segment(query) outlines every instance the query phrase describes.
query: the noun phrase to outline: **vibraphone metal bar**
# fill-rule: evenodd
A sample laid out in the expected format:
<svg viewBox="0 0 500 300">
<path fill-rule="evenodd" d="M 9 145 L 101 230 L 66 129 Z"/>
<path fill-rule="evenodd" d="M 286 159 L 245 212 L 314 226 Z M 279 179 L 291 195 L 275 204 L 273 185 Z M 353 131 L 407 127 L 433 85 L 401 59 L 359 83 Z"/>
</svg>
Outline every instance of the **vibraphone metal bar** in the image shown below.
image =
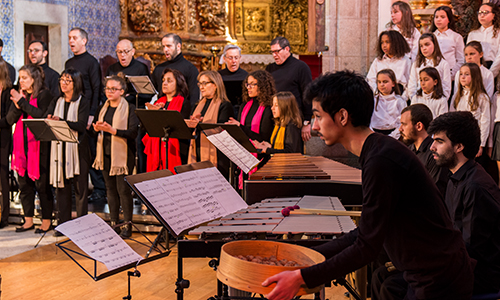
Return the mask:
<svg viewBox="0 0 500 300">
<path fill-rule="evenodd" d="M 209 223 L 205 226 L 201 226 L 190 231 L 188 235 L 198 235 L 199 239 L 178 241 L 178 276 L 176 284 L 177 299 L 182 300 L 185 288 L 189 288 L 189 282 L 183 278 L 183 258 L 192 258 L 210 257 L 216 259 L 210 263 L 215 270 L 222 246 L 229 241 L 241 239 L 267 239 L 278 240 L 307 247 L 312 247 L 330 241 L 332 237 L 336 237 L 353 230 L 355 226 L 351 218 L 347 216 L 320 216 L 292 215 L 284 218 L 280 212 L 283 208 L 297 204 L 302 208 L 341 210 L 346 210 L 337 197 L 331 197 L 306 196 L 290 198 L 268 199 L 252 205 L 248 208 Z M 218 281 L 218 296 L 221 296 L 223 292 L 221 283 Z M 302 239 L 304 235 L 309 238 Z M 321 222 L 317 222 L 320 217 Z"/>
</svg>

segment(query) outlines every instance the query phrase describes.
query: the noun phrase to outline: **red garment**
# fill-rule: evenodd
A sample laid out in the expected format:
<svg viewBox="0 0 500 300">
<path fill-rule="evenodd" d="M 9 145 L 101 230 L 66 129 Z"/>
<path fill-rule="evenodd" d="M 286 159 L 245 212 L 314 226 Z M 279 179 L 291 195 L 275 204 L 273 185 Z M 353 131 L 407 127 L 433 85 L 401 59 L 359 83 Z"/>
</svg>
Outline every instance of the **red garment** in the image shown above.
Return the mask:
<svg viewBox="0 0 500 300">
<path fill-rule="evenodd" d="M 160 138 L 150 137 L 147 133 L 142 140 L 144 144 L 145 148 L 144 152 L 147 156 L 147 164 L 146 168 L 148 172 L 165 169 L 165 142 L 162 141 L 160 146 Z M 171 137 L 168 141 L 168 169 L 175 174 L 174 167 L 181 165 L 180 148 L 179 140 Z M 184 100 L 182 96 L 179 95 L 174 97 L 168 106 L 167 110 L 172 110 L 181 111 Z M 166 95 L 155 101 L 155 104 L 166 103 L 167 101 Z"/>
</svg>

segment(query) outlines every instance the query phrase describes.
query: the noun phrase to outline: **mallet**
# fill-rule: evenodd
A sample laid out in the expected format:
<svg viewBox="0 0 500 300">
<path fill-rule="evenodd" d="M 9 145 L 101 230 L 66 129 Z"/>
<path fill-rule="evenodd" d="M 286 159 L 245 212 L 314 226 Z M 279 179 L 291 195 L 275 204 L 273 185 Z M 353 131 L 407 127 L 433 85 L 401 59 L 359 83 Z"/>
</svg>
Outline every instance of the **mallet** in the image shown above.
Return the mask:
<svg viewBox="0 0 500 300">
<path fill-rule="evenodd" d="M 284 208 L 281 212 L 284 217 L 288 216 L 292 214 L 299 215 L 317 215 L 338 216 L 345 216 L 360 217 L 361 215 L 361 211 L 347 211 L 331 210 L 313 209 L 309 209 L 301 208 L 297 205 L 293 206 L 292 206 Z"/>
</svg>

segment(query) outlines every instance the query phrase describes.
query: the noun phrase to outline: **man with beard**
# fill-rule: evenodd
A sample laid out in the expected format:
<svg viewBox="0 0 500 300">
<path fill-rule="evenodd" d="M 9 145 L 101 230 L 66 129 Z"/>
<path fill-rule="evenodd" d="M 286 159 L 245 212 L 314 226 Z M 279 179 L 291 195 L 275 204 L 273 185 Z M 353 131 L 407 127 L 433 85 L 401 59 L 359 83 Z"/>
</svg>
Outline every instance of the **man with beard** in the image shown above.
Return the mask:
<svg viewBox="0 0 500 300">
<path fill-rule="evenodd" d="M 472 294 L 473 263 L 469 257 L 459 231 L 454 228 L 439 191 L 419 160 L 406 146 L 390 137 L 373 132 L 369 127 L 374 105 L 372 90 L 363 77 L 350 71 L 341 71 L 320 76 L 308 87 L 304 98 L 311 102 L 315 119 L 313 127 L 328 146 L 339 142 L 347 150 L 359 157 L 362 171 L 363 211 L 358 228 L 340 237 L 314 248 L 325 256 L 326 261 L 300 270 L 282 272 L 266 279 L 261 285 L 266 286 L 276 283 L 273 290 L 265 297 L 270 300 L 289 300 L 295 296 L 301 285 L 313 288 L 354 271 L 373 261 L 384 248 L 396 268 L 404 272 L 404 279 L 410 285 L 405 299 L 470 299 Z"/>
<path fill-rule="evenodd" d="M 166 60 L 155 68 L 152 75 L 152 80 L 157 91 L 161 91 L 162 79 L 162 73 L 165 68 L 175 69 L 181 72 L 184 76 L 189 89 L 189 97 L 192 108 L 196 103 L 199 99 L 199 89 L 197 85 L 197 77 L 199 73 L 198 69 L 190 62 L 186 59 L 184 57 L 182 53 L 182 39 L 176 34 L 172 33 L 168 33 L 161 40 Z"/>
<path fill-rule="evenodd" d="M 42 41 L 38 40 L 34 40 L 29 43 L 27 52 L 31 63 L 42 67 L 45 77 L 44 81 L 49 90 L 54 97 L 59 96 L 59 75 L 56 71 L 49 67 L 46 61 L 48 54 L 48 48 L 46 43 Z"/>
<path fill-rule="evenodd" d="M 228 44 L 224 48 L 222 57 L 226 65 L 226 68 L 218 71 L 222 78 L 226 89 L 226 93 L 228 98 L 231 102 L 233 106 L 234 111 L 234 115 L 237 116 L 239 111 L 240 106 L 242 102 L 242 83 L 247 78 L 248 72 L 240 68 L 241 54 L 241 48 L 236 45 Z"/>
<path fill-rule="evenodd" d="M 401 136 L 403 142 L 408 145 L 410 150 L 418 157 L 436 184 L 440 192 L 444 195 L 447 183 L 447 171 L 444 171 L 443 168 L 437 166 L 432 153 L 429 148 L 433 142 L 432 137 L 427 133 L 427 129 L 432 119 L 432 113 L 426 105 L 422 104 L 414 104 L 403 109 L 401 115 L 401 124 L 399 129 Z"/>
<path fill-rule="evenodd" d="M 431 123 L 428 132 L 433 135 L 434 141 L 430 148 L 434 155 L 437 165 L 448 168 L 452 174 L 449 178 L 446 193 L 445 202 L 456 229 L 460 230 L 470 257 L 478 261 L 474 271 L 474 294 L 497 293 L 500 289 L 500 189 L 487 172 L 474 159 L 480 148 L 480 129 L 477 121 L 470 112 L 449 112 L 439 116 Z"/>
</svg>

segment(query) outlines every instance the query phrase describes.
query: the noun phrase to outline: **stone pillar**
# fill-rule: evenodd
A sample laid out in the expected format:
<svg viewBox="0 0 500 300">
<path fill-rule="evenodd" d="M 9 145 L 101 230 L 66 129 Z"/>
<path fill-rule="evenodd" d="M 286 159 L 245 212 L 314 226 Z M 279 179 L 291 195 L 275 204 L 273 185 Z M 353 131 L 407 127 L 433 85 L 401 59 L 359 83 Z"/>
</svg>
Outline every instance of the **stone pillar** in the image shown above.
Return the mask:
<svg viewBox="0 0 500 300">
<path fill-rule="evenodd" d="M 374 0 L 353 0 L 349 1 L 339 0 L 327 0 L 325 23 L 326 30 L 325 43 L 330 49 L 323 53 L 323 72 L 333 71 L 347 69 L 354 70 L 362 74 L 366 74 L 375 56 L 378 37 L 378 1 Z"/>
</svg>

